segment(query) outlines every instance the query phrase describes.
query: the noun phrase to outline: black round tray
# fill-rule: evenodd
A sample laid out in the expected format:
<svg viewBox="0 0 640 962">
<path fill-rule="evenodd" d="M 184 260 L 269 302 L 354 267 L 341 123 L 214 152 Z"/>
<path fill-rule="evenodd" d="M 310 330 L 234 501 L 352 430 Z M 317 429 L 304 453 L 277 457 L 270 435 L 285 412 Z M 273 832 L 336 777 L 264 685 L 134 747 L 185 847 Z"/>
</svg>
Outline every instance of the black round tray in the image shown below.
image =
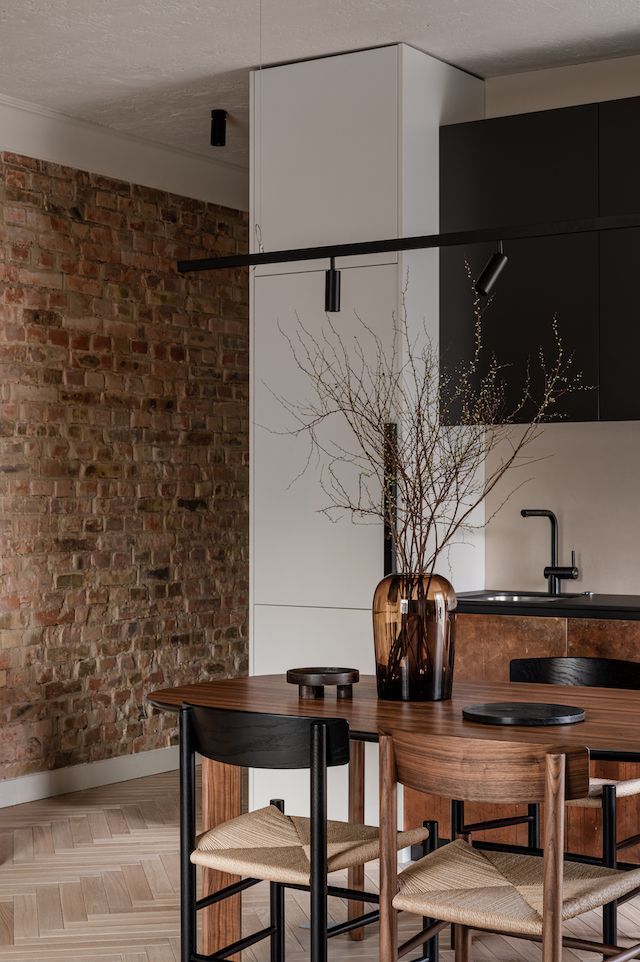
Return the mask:
<svg viewBox="0 0 640 962">
<path fill-rule="evenodd" d="M 548 726 L 574 724 L 585 719 L 585 710 L 576 706 L 542 703 L 510 702 L 496 702 L 470 705 L 464 708 L 462 713 L 464 719 L 478 723 L 490 725 L 535 726 Z"/>
</svg>

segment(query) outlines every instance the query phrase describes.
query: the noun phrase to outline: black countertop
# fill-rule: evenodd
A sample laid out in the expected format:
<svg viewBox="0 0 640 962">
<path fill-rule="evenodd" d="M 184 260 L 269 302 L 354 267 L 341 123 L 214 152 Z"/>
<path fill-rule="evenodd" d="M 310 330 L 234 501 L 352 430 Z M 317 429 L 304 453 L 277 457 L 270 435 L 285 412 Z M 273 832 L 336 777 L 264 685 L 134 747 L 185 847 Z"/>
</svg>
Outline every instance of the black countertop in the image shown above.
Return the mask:
<svg viewBox="0 0 640 962">
<path fill-rule="evenodd" d="M 499 594 L 500 590 L 487 590 L 483 592 L 465 592 L 457 595 L 457 611 L 462 614 L 513 615 L 547 617 L 608 619 L 617 620 L 640 620 L 640 595 L 607 595 L 603 594 L 581 595 L 574 597 L 560 597 L 550 600 L 543 593 L 525 602 L 505 601 L 489 601 L 481 596 Z M 530 596 L 535 593 L 524 591 L 521 594 Z"/>
</svg>

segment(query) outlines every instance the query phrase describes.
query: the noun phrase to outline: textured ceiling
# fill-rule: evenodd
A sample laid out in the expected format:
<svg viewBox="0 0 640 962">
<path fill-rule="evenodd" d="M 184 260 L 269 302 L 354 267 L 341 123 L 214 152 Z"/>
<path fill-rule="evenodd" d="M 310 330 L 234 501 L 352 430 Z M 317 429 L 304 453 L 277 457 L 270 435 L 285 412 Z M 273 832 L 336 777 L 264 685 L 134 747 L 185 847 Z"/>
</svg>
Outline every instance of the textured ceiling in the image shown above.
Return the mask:
<svg viewBox="0 0 640 962">
<path fill-rule="evenodd" d="M 262 42 L 260 46 L 260 0 L 0 0 L 0 93 L 39 104 L 123 131 L 209 155 L 209 109 L 217 105 L 230 111 L 227 148 L 216 150 L 216 158 L 245 166 L 248 162 L 248 69 L 257 65 L 281 62 L 388 43 L 406 42 L 483 77 L 640 53 L 640 0 L 262 0 Z"/>
</svg>

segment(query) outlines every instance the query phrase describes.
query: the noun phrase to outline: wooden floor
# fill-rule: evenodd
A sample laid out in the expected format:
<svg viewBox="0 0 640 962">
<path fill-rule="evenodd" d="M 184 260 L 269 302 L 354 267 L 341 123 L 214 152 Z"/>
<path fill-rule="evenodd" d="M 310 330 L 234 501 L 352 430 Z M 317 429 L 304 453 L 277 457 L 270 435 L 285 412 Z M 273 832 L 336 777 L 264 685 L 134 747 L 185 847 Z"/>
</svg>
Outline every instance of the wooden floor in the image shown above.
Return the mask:
<svg viewBox="0 0 640 962">
<path fill-rule="evenodd" d="M 24 962 L 179 962 L 178 787 L 175 772 L 0 810 L 0 958 Z M 518 962 L 540 959 L 539 947 L 521 941 L 480 934 L 473 938 L 473 962 Z M 308 962 L 307 896 L 297 892 L 287 894 L 287 962 Z M 376 927 L 370 927 L 366 939 L 358 944 L 343 936 L 330 942 L 330 959 L 377 962 Z M 268 889 L 259 885 L 244 894 L 244 933 L 268 924 Z M 621 944 L 640 940 L 640 899 L 623 907 L 620 914 Z M 599 915 L 594 913 L 566 926 L 570 934 L 599 938 Z M 269 949 L 267 941 L 242 954 L 245 962 L 269 962 Z M 330 917 L 337 922 L 347 917 L 344 902 L 330 900 Z M 401 916 L 401 938 L 405 938 L 418 929 L 417 920 Z M 565 960 L 597 960 L 597 955 L 565 951 Z M 442 953 L 443 962 L 453 962 L 453 954 L 445 947 Z M 369 871 L 369 884 L 376 885 L 376 866 Z"/>
</svg>

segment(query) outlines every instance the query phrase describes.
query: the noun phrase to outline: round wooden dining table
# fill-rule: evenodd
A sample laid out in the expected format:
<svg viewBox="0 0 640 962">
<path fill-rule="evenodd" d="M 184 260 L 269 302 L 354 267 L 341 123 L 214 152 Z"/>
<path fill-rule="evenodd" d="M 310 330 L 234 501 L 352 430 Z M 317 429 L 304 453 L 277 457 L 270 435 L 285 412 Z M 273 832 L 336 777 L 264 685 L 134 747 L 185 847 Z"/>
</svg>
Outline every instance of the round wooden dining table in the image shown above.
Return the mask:
<svg viewBox="0 0 640 962">
<path fill-rule="evenodd" d="M 430 742 L 441 735 L 588 747 L 593 758 L 640 763 L 640 691 L 495 682 L 456 682 L 451 700 L 436 702 L 403 702 L 378 700 L 374 676 L 362 676 L 354 687 L 351 700 L 330 694 L 314 700 L 299 698 L 297 688 L 287 683 L 285 674 L 224 679 L 158 690 L 148 695 L 148 701 L 159 710 L 177 711 L 182 704 L 281 715 L 345 718 L 349 724 L 352 745 L 349 779 L 349 820 L 355 824 L 364 820 L 364 742 L 377 742 L 380 732 L 398 729 L 421 733 Z M 489 726 L 462 719 L 463 708 L 472 704 L 490 702 L 535 702 L 577 705 L 585 710 L 584 722 L 554 727 Z M 203 831 L 242 813 L 242 770 L 203 758 L 202 783 Z M 239 895 L 203 910 L 203 951 L 210 954 L 241 937 L 241 904 Z M 235 881 L 231 877 L 205 869 L 203 896 Z M 350 871 L 349 888 L 361 888 L 364 880 L 362 867 Z"/>
</svg>

